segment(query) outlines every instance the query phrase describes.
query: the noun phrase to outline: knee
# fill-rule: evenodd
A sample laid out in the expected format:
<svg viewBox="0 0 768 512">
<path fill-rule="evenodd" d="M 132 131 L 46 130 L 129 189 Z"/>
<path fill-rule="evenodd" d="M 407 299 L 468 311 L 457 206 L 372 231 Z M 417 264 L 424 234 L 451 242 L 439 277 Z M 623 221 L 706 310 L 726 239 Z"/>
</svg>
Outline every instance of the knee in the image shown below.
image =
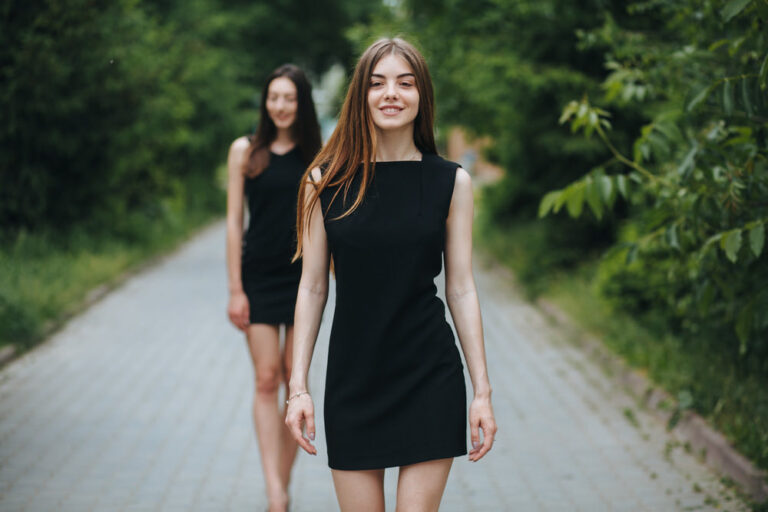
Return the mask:
<svg viewBox="0 0 768 512">
<path fill-rule="evenodd" d="M 278 366 L 267 366 L 269 367 L 258 368 L 256 375 L 256 390 L 259 395 L 271 395 L 277 393 L 280 383 L 280 370 Z"/>
</svg>

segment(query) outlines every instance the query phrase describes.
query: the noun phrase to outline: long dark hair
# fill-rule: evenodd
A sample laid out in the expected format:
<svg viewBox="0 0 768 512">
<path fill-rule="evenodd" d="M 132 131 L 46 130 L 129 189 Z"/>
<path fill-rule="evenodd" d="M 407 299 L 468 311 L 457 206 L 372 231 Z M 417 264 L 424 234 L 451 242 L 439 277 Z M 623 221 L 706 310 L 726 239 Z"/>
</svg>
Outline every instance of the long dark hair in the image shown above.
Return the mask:
<svg viewBox="0 0 768 512">
<path fill-rule="evenodd" d="M 388 55 L 396 55 L 404 59 L 413 71 L 419 95 L 418 113 L 414 120 L 414 144 L 424 154 L 436 154 L 433 126 L 434 120 L 434 96 L 432 82 L 425 59 L 414 46 L 400 38 L 385 38 L 377 41 L 365 50 L 357 63 L 335 130 L 324 147 L 311 163 L 302 180 L 298 198 L 297 225 L 298 244 L 294 259 L 300 257 L 302 249 L 302 234 L 309 224 L 311 212 L 322 191 L 329 186 L 339 186 L 331 201 L 343 190 L 345 196 L 357 172 L 362 173 L 361 184 L 354 202 L 340 217 L 347 216 L 361 204 L 374 173 L 376 146 L 376 134 L 367 103 L 367 97 L 372 72 L 379 60 Z M 313 183 L 309 175 L 314 167 L 321 167 L 325 169 L 319 182 Z M 307 182 L 314 184 L 314 191 L 307 203 L 304 194 L 304 186 Z"/>
<path fill-rule="evenodd" d="M 277 68 L 267 77 L 262 92 L 260 110 L 260 120 L 255 134 L 250 137 L 251 144 L 246 162 L 244 171 L 246 175 L 252 177 L 261 173 L 269 164 L 269 147 L 277 135 L 277 129 L 266 108 L 269 86 L 274 79 L 281 77 L 289 78 L 294 84 L 297 92 L 297 111 L 295 120 L 291 127 L 291 136 L 301 153 L 302 158 L 306 165 L 310 165 L 321 146 L 321 140 L 320 129 L 314 104 L 311 93 L 311 85 L 302 70 L 293 64 L 284 64 Z"/>
</svg>

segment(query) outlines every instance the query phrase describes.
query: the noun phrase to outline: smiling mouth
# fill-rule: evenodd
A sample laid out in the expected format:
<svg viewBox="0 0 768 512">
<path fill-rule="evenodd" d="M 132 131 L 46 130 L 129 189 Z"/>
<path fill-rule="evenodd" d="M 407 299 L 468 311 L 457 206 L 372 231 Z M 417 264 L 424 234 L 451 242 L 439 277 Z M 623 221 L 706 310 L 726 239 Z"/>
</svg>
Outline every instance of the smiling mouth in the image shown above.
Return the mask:
<svg viewBox="0 0 768 512">
<path fill-rule="evenodd" d="M 386 115 L 395 115 L 400 113 L 403 109 L 404 108 L 392 106 L 388 106 L 386 107 L 382 107 L 380 110 Z"/>
</svg>

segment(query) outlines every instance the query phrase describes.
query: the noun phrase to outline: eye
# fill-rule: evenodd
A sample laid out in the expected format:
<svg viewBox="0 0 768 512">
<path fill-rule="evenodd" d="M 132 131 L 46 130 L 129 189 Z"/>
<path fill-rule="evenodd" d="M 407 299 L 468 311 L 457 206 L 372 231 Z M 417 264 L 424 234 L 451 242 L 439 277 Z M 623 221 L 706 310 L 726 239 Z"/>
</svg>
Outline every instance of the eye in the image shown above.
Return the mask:
<svg viewBox="0 0 768 512">
<path fill-rule="evenodd" d="M 401 86 L 406 87 L 412 87 L 415 85 L 411 82 L 405 81 L 403 82 L 401 82 Z"/>
<path fill-rule="evenodd" d="M 374 80 L 370 82 L 370 87 L 378 87 L 382 85 L 384 83 L 378 80 Z"/>
</svg>

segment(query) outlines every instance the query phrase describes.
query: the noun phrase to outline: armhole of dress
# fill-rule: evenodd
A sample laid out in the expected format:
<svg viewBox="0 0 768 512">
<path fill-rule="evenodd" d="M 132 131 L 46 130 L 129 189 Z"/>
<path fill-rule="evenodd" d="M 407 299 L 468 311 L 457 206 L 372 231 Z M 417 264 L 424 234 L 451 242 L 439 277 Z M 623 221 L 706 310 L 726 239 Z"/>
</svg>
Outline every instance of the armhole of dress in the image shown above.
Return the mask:
<svg viewBox="0 0 768 512">
<path fill-rule="evenodd" d="M 317 195 L 317 199 L 319 202 L 321 211 L 323 214 L 324 221 L 325 219 L 325 205 L 323 199 L 323 194 L 321 193 Z M 308 175 L 311 182 L 315 187 L 316 191 L 318 182 L 316 181 L 312 171 L 310 171 Z M 319 166 L 320 172 L 322 177 L 324 170 L 322 166 Z"/>
<path fill-rule="evenodd" d="M 446 222 L 450 211 L 450 206 L 452 202 L 453 194 L 455 187 L 455 183 L 458 170 L 462 165 L 455 163 L 451 162 L 452 169 L 447 174 L 450 181 L 447 186 L 447 199 L 446 203 L 444 207 L 444 218 Z"/>
</svg>

